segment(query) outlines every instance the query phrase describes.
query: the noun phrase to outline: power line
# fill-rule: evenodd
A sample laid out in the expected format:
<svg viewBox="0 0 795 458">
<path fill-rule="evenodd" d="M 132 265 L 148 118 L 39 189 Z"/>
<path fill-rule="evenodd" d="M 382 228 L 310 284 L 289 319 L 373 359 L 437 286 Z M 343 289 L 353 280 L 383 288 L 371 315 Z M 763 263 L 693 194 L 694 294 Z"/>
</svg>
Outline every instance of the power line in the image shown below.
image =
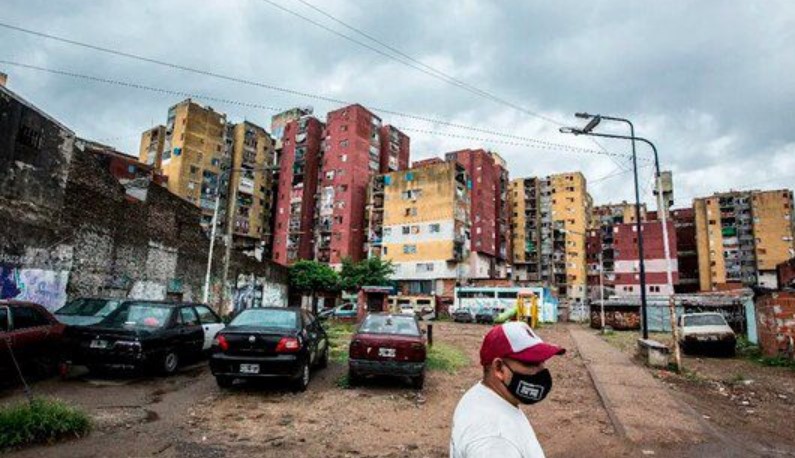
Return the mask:
<svg viewBox="0 0 795 458">
<path fill-rule="evenodd" d="M 559 126 L 565 125 L 557 120 L 528 109 L 458 79 L 434 67 L 430 66 L 364 31 L 336 17 L 330 13 L 305 0 L 295 0 L 317 12 L 349 30 L 387 49 L 401 58 L 396 57 L 328 27 L 314 20 L 270 0 L 261 0 L 282 11 L 297 17 L 333 34 L 371 50 L 379 54 L 406 65 L 431 76 L 485 98 L 507 106 L 521 112 Z M 603 151 L 607 152 L 606 148 L 594 138 L 588 139 Z M 612 161 L 619 167 L 626 170 L 624 166 L 617 161 Z"/>
<path fill-rule="evenodd" d="M 233 82 L 318 100 L 341 105 L 351 105 L 353 102 L 277 86 L 271 84 L 230 76 L 207 70 L 199 69 L 105 47 L 53 35 L 1 22 L 0 27 L 15 31 L 40 37 L 109 54 L 123 57 L 169 68 L 193 73 Z M 423 116 L 410 114 L 378 107 L 369 107 L 374 111 L 408 119 L 437 124 L 459 129 L 475 131 L 484 134 L 504 137 L 527 142 L 537 143 L 560 148 L 571 148 L 592 154 L 592 150 L 535 139 L 461 124 Z M 626 155 L 611 153 L 604 151 L 604 156 L 625 157 Z M 28 68 L 44 71 L 49 71 L 49 69 L 27 65 Z M 9 61 L 3 61 L 9 65 L 26 66 L 26 64 L 21 64 Z M 236 101 L 235 104 L 245 106 L 245 102 Z M 180 91 L 171 91 L 175 94 Z M 134 83 L 121 83 L 125 85 Z M 71 72 L 62 72 L 66 74 Z"/>
<path fill-rule="evenodd" d="M 221 98 L 209 95 L 197 94 L 145 85 L 121 80 L 87 75 L 69 71 L 48 68 L 2 59 L 0 59 L 0 63 L 43 72 L 98 82 L 182 97 L 194 98 L 244 107 L 262 109 L 278 113 L 284 111 L 284 108 L 274 107 L 256 103 Z M 437 119 L 433 120 L 428 119 L 428 122 L 500 137 L 505 137 L 518 140 L 526 146 L 532 144 L 553 149 L 590 154 L 599 154 L 607 156 L 622 157 L 626 156 L 616 153 L 606 152 L 577 147 L 569 145 L 559 144 L 531 138 L 505 134 L 486 129 L 449 122 Z M 413 115 L 405 115 L 411 119 L 418 119 Z M 496 143 L 501 141 L 492 140 Z"/>
<path fill-rule="evenodd" d="M 83 80 L 162 94 L 210 101 L 225 104 L 269 111 L 278 113 L 285 109 L 261 104 L 187 92 L 167 89 L 115 79 L 107 78 L 48 68 L 0 59 L 0 64 L 4 64 Z M 545 144 L 548 142 L 526 142 L 461 135 L 438 131 L 398 126 L 399 130 L 411 131 L 433 135 L 464 139 L 485 143 L 496 143 L 501 144 L 575 153 L 581 153 L 601 155 L 617 155 L 619 154 L 575 147 L 567 145 Z"/>
<path fill-rule="evenodd" d="M 484 97 L 527 114 L 560 126 L 563 124 L 552 118 L 530 110 L 495 95 L 458 79 L 442 71 L 430 66 L 364 31 L 345 22 L 313 4 L 305 0 L 295 0 L 359 35 L 364 37 L 376 43 L 401 57 L 421 67 L 424 73 L 431 72 L 433 77 L 457 86 L 477 95 Z M 269 0 L 261 0 L 288 13 L 306 20 L 335 34 L 340 34 L 300 14 L 279 5 Z M 357 40 L 352 40 L 356 43 L 368 47 Z M 392 56 L 387 56 L 395 60 L 401 61 Z M 381 51 L 375 51 L 383 55 Z"/>
</svg>

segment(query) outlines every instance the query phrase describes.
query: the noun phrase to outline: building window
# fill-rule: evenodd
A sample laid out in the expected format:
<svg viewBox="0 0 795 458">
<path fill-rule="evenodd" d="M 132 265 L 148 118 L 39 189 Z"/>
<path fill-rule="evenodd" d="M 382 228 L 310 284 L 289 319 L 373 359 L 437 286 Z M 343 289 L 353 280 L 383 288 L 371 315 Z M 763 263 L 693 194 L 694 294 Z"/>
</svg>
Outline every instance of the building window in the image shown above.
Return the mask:
<svg viewBox="0 0 795 458">
<path fill-rule="evenodd" d="M 403 253 L 406 254 L 414 254 L 417 252 L 416 245 L 410 244 L 407 244 L 403 245 Z"/>
<path fill-rule="evenodd" d="M 349 144 L 349 142 L 347 139 L 339 142 L 339 146 L 342 148 L 347 148 Z"/>
<path fill-rule="evenodd" d="M 392 228 L 391 228 L 388 227 L 383 229 L 383 236 L 390 236 Z"/>
<path fill-rule="evenodd" d="M 409 208 L 405 208 L 405 216 L 417 216 L 417 208 L 415 207 L 407 207 Z"/>
<path fill-rule="evenodd" d="M 436 223 L 435 224 L 431 224 L 429 229 L 431 233 L 439 233 L 440 231 L 440 224 Z"/>
<path fill-rule="evenodd" d="M 402 232 L 405 236 L 406 235 L 410 234 L 410 226 L 402 226 Z"/>
</svg>

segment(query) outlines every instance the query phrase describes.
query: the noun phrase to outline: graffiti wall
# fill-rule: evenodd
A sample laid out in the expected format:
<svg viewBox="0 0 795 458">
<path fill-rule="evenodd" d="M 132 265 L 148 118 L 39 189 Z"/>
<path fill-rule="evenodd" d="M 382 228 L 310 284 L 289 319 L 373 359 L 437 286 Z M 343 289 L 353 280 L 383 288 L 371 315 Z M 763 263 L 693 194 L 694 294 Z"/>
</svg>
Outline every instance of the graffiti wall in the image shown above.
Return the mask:
<svg viewBox="0 0 795 458">
<path fill-rule="evenodd" d="M 235 312 L 248 308 L 265 307 L 282 307 L 287 305 L 287 285 L 270 282 L 265 277 L 258 277 L 252 274 L 240 274 L 236 281 L 233 304 L 233 307 Z"/>
<path fill-rule="evenodd" d="M 32 269 L 18 268 L 8 264 L 0 264 L 0 299 L 11 299 L 34 302 L 44 306 L 49 310 L 53 311 L 64 305 L 67 299 L 66 290 L 69 278 L 69 272 L 39 269 Z"/>
</svg>

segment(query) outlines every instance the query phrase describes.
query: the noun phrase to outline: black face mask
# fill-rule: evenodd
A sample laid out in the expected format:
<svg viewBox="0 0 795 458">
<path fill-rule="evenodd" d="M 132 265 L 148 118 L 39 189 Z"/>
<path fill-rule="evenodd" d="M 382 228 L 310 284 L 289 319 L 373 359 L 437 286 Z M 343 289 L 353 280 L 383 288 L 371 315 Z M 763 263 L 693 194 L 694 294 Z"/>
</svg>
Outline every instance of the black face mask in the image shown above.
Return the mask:
<svg viewBox="0 0 795 458">
<path fill-rule="evenodd" d="M 543 400 L 549 393 L 552 387 L 552 379 L 551 374 L 548 369 L 544 369 L 537 373 L 532 375 L 522 374 L 516 372 L 506 365 L 512 374 L 511 382 L 505 385 L 512 394 L 523 404 L 534 404 Z"/>
</svg>

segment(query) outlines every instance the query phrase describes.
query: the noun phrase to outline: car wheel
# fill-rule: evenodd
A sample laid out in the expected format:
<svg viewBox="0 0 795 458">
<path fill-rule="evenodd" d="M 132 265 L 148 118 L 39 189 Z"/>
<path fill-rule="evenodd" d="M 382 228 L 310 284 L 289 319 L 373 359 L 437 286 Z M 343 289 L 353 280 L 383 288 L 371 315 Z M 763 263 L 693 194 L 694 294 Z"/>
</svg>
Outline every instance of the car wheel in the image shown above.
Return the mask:
<svg viewBox="0 0 795 458">
<path fill-rule="evenodd" d="M 230 377 L 226 376 L 217 376 L 215 377 L 218 387 L 223 388 L 231 388 L 233 385 L 234 379 Z"/>
<path fill-rule="evenodd" d="M 310 363 L 306 362 L 302 365 L 298 379 L 294 383 L 294 391 L 299 392 L 303 392 L 307 389 L 310 379 L 310 369 L 309 364 Z"/>
<path fill-rule="evenodd" d="M 354 387 L 360 384 L 361 382 L 361 376 L 360 376 L 355 372 L 353 370 L 349 369 L 348 374 L 348 386 L 350 387 Z"/>
<path fill-rule="evenodd" d="M 423 388 L 424 384 L 425 377 L 424 373 L 423 373 L 419 375 L 411 378 L 411 380 L 413 388 L 418 389 L 418 390 Z"/>
<path fill-rule="evenodd" d="M 162 373 L 165 375 L 170 375 L 174 373 L 177 369 L 179 364 L 179 357 L 175 351 L 168 351 L 163 357 L 160 368 Z"/>
<path fill-rule="evenodd" d="M 329 363 L 329 349 L 328 344 L 327 344 L 324 350 L 324 352 L 318 364 L 319 369 L 320 368 L 327 368 Z"/>
</svg>

